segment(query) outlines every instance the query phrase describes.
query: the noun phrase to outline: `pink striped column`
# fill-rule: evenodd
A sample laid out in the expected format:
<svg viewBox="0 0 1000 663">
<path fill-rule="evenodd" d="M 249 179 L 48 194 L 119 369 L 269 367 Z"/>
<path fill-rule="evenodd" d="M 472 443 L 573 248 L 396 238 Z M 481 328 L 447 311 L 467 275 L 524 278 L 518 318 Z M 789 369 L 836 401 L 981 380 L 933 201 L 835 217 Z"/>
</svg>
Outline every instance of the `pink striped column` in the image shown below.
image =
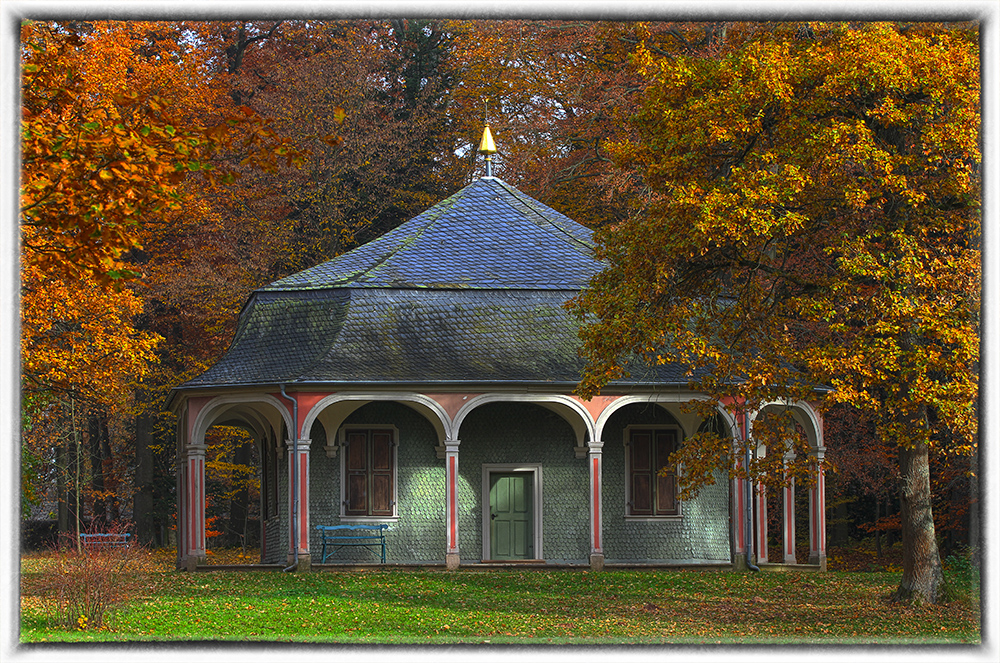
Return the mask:
<svg viewBox="0 0 1000 663">
<path fill-rule="evenodd" d="M 288 467 L 289 473 L 289 564 L 293 563 L 295 558 L 294 554 L 297 550 L 300 569 L 307 570 L 310 564 L 309 529 L 309 455 L 311 439 L 299 439 L 297 443 L 297 458 L 294 452 L 293 442 L 286 440 L 289 459 Z M 298 497 L 297 508 L 293 519 L 292 515 L 296 502 L 296 491 Z M 297 537 L 292 529 L 293 522 L 297 530 Z M 293 550 L 293 541 L 297 543 Z M 295 477 L 293 482 L 293 472 Z"/>
<path fill-rule="evenodd" d="M 826 518 L 825 495 L 825 477 L 823 465 L 823 449 L 817 451 L 818 462 L 816 484 L 809 492 L 809 505 L 810 549 L 809 564 L 818 564 L 825 572 L 826 568 Z"/>
<path fill-rule="evenodd" d="M 796 564 L 795 543 L 795 500 L 794 498 L 795 482 L 793 477 L 782 489 L 783 495 L 783 549 L 784 555 L 783 560 L 785 564 Z"/>
<path fill-rule="evenodd" d="M 732 542 L 734 562 L 736 567 L 745 569 L 745 558 L 747 550 L 746 513 L 746 479 L 736 477 L 731 481 L 731 514 Z M 735 464 L 737 469 L 744 468 L 743 457 L 736 459 Z"/>
<path fill-rule="evenodd" d="M 768 545 L 767 541 L 768 529 L 767 498 L 765 485 L 757 484 L 755 488 L 756 516 L 755 538 L 756 543 L 755 547 L 758 564 L 768 562 Z"/>
<path fill-rule="evenodd" d="M 446 541 L 446 566 L 449 571 L 459 569 L 460 557 L 458 535 L 459 515 L 458 492 L 458 456 L 459 440 L 445 440 L 446 499 L 445 504 Z"/>
<path fill-rule="evenodd" d="M 602 452 L 603 442 L 594 442 L 589 445 L 588 458 L 590 485 L 589 495 L 591 532 L 590 549 L 590 561 L 591 569 L 595 571 L 603 571 L 604 563 L 603 540 L 602 496 L 603 487 L 602 482 Z"/>
<path fill-rule="evenodd" d="M 206 563 L 205 524 L 205 458 L 206 446 L 202 444 L 188 444 L 186 449 L 184 487 L 184 518 L 180 524 L 183 529 L 184 554 L 186 569 L 193 571 L 196 565 Z"/>
</svg>

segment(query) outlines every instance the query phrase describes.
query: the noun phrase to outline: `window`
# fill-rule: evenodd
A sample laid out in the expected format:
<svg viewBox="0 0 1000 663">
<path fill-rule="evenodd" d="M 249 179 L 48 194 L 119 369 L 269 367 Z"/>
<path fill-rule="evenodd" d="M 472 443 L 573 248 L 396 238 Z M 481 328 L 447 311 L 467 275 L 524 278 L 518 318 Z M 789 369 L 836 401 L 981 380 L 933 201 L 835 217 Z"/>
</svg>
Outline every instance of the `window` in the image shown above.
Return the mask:
<svg viewBox="0 0 1000 663">
<path fill-rule="evenodd" d="M 677 497 L 675 468 L 668 466 L 669 456 L 677 448 L 678 430 L 671 428 L 629 428 L 626 437 L 627 442 L 626 453 L 628 461 L 628 507 L 627 514 L 633 516 L 679 516 L 679 505 Z M 659 470 L 665 467 L 669 469 L 662 477 Z"/>
<path fill-rule="evenodd" d="M 345 429 L 343 434 L 344 460 L 342 479 L 343 493 L 343 517 L 395 517 L 395 480 L 396 452 L 395 431 L 391 428 L 374 428 L 370 429 Z"/>
</svg>

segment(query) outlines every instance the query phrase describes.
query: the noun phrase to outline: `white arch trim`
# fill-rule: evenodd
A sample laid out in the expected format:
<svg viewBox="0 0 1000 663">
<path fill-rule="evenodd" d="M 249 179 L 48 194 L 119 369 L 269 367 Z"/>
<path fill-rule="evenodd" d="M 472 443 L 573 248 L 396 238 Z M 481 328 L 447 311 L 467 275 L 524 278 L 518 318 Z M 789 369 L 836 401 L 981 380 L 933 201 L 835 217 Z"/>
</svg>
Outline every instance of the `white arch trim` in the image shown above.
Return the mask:
<svg viewBox="0 0 1000 663">
<path fill-rule="evenodd" d="M 437 421 L 431 421 L 439 435 L 444 438 L 440 441 L 454 439 L 453 431 L 458 429 L 453 427 L 451 420 L 443 407 L 436 401 L 424 395 L 410 392 L 389 392 L 367 393 L 339 392 L 325 397 L 316 403 L 306 415 L 303 421 L 303 430 L 308 431 L 324 409 L 335 403 L 345 401 L 392 401 L 418 404 L 430 411 L 437 417 Z M 328 435 L 332 435 L 336 432 L 328 431 Z M 424 414 L 419 409 L 413 408 Z"/>
<path fill-rule="evenodd" d="M 599 415 L 595 426 L 598 436 L 603 435 L 603 430 L 611 416 L 620 409 L 630 404 L 665 403 L 686 403 L 692 400 L 708 400 L 708 397 L 702 394 L 682 393 L 656 393 L 652 394 L 641 394 L 627 395 L 617 399 L 608 405 Z M 729 427 L 734 437 L 739 436 L 735 418 L 725 407 L 721 405 L 715 408 Z"/>
<path fill-rule="evenodd" d="M 229 406 L 240 404 L 251 405 L 258 404 L 266 404 L 272 406 L 281 416 L 288 431 L 292 431 L 294 427 L 290 413 L 284 404 L 275 397 L 268 394 L 233 394 L 219 396 L 213 399 L 202 408 L 196 417 L 191 429 L 191 439 L 189 443 L 200 444 L 209 428 L 218 417 Z M 266 416 L 262 417 L 266 420 Z"/>
<path fill-rule="evenodd" d="M 255 439 L 262 440 L 266 439 L 270 428 L 270 424 L 264 416 L 252 407 L 232 407 L 227 409 L 214 418 L 209 427 L 217 425 L 225 425 L 225 421 L 233 421 L 239 423 L 249 430 Z"/>
<path fill-rule="evenodd" d="M 531 403 L 542 405 L 558 405 L 567 408 L 579 417 L 579 423 L 583 424 L 582 437 L 588 436 L 592 442 L 601 440 L 595 434 L 595 426 L 587 409 L 577 400 L 567 395 L 549 394 L 521 394 L 489 393 L 477 396 L 464 403 L 455 416 L 453 427 L 456 435 L 460 432 L 461 426 L 468 414 L 480 406 L 492 402 L 508 402 Z M 579 429 L 572 421 L 568 421 L 575 432 Z M 578 442 L 582 447 L 584 440 L 578 438 Z M 557 409 L 548 408 L 560 414 Z"/>
<path fill-rule="evenodd" d="M 804 415 L 812 431 L 807 431 L 807 436 L 809 436 L 813 449 L 821 451 L 825 450 L 823 435 L 823 429 L 819 415 L 813 407 L 807 401 L 795 400 L 793 401 L 772 401 L 764 403 L 754 412 L 750 414 L 749 418 L 751 426 L 759 414 L 763 413 L 768 407 L 785 408 L 796 410 Z"/>
</svg>

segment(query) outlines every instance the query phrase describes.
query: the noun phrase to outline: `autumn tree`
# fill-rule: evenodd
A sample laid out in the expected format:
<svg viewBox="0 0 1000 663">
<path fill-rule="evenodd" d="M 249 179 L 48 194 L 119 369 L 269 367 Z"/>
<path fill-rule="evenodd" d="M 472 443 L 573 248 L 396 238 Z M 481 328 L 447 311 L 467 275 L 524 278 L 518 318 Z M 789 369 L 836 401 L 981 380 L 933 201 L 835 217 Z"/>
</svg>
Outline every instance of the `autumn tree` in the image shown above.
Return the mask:
<svg viewBox="0 0 1000 663">
<path fill-rule="evenodd" d="M 449 113 L 454 117 L 456 145 L 466 156 L 469 171 L 480 165 L 475 150 L 487 118 L 500 151 L 495 157 L 497 175 L 591 228 L 625 219 L 632 210 L 641 209 L 646 198 L 641 180 L 615 167 L 605 144 L 626 139 L 634 132 L 626 119 L 638 110 L 644 80 L 629 64 L 631 55 L 640 44 L 663 57 L 718 51 L 724 24 L 711 23 L 527 20 L 455 20 L 446 24 L 455 35 L 454 52 L 449 64 L 460 78 L 449 102 Z"/>
<path fill-rule="evenodd" d="M 897 599 L 938 600 L 942 577 L 931 506 L 930 449 L 946 444 L 967 454 L 977 445 L 980 278 L 980 105 L 978 31 L 974 25 L 869 24 L 733 25 L 727 34 L 732 46 L 714 56 L 661 58 L 640 47 L 635 64 L 649 82 L 636 120 L 637 139 L 609 146 L 618 161 L 640 175 L 656 195 L 647 212 L 599 233 L 600 255 L 609 265 L 576 302 L 575 310 L 587 324 L 582 333 L 588 368 L 578 391 L 588 397 L 622 374 L 629 357 L 690 366 L 691 387 L 720 399 L 731 396 L 746 407 L 784 399 L 821 400 L 815 385 L 830 386 L 825 403 L 847 403 L 861 410 L 874 424 L 877 436 L 898 454 L 904 564 Z M 706 479 L 706 458 L 718 458 L 720 449 L 742 454 L 739 439 L 730 450 L 717 438 L 701 437 L 678 452 L 690 485 Z M 795 463 L 808 472 L 809 454 L 798 454 Z"/>
<path fill-rule="evenodd" d="M 132 318 L 143 306 L 133 293 L 112 284 L 131 274 L 120 258 L 135 242 L 134 228 L 140 216 L 171 202 L 176 171 L 167 155 L 160 164 L 150 154 L 170 153 L 187 165 L 185 135 L 170 136 L 158 102 L 129 92 L 102 108 L 81 80 L 80 38 L 69 28 L 29 23 L 22 29 L 23 80 L 22 91 L 21 296 L 22 393 L 25 422 L 22 450 L 25 457 L 43 459 L 55 468 L 45 473 L 43 464 L 35 463 L 36 472 L 23 478 L 41 494 L 40 478 L 50 474 L 63 489 L 75 477 L 74 514 L 79 515 L 81 451 L 87 419 L 102 404 L 123 406 L 131 385 L 147 373 L 160 337 L 134 329 Z M 105 447 L 99 445 L 86 461 L 95 488 L 103 492 L 113 468 L 105 468 Z M 68 420 L 64 430 L 42 424 L 42 420 Z M 136 152 L 134 162 L 121 158 L 130 148 Z M 61 489 L 63 512 L 69 493 Z M 148 190 L 141 184 L 147 176 L 153 180 Z"/>
<path fill-rule="evenodd" d="M 182 23 L 109 22 L 25 23 L 22 27 L 22 183 L 21 193 L 22 285 L 22 347 L 26 416 L 51 418 L 52 406 L 69 408 L 68 428 L 83 431 L 74 444 L 88 441 L 91 494 L 104 496 L 122 472 L 105 473 L 105 467 L 132 464 L 125 451 L 134 440 L 122 418 L 136 415 L 132 395 L 177 383 L 152 372 L 161 358 L 179 345 L 167 343 L 145 316 L 159 305 L 147 288 L 161 275 L 152 265 L 172 265 L 164 256 L 177 254 L 165 237 L 202 236 L 206 221 L 212 224 L 211 194 L 232 185 L 243 170 L 270 170 L 299 163 L 306 151 L 277 137 L 264 119 L 249 108 L 236 106 L 224 85 L 213 83 L 211 53 L 201 48 L 194 30 Z M 88 419 L 77 428 L 75 420 L 84 400 Z M 115 430 L 123 447 L 111 454 Z M 29 436 L 47 427 L 26 425 Z M 93 503 L 101 511 L 100 496 Z"/>
<path fill-rule="evenodd" d="M 274 118 L 276 129 L 289 139 L 311 130 L 322 136 L 335 131 L 339 140 L 332 143 L 320 141 L 312 148 L 312 158 L 299 170 L 264 186 L 286 219 L 292 245 L 271 276 L 275 278 L 331 258 L 379 236 L 461 188 L 463 172 L 455 155 L 450 116 L 446 109 L 453 80 L 443 66 L 450 56 L 451 36 L 438 21 L 397 20 L 393 21 L 289 21 L 274 36 L 272 48 L 258 50 L 245 58 L 239 75 L 251 106 L 264 115 Z M 253 180 L 262 183 L 266 175 Z"/>
<path fill-rule="evenodd" d="M 834 513 L 832 528 L 838 535 L 830 537 L 831 544 L 845 545 L 852 529 L 858 537 L 869 535 L 874 537 L 876 556 L 881 559 L 883 553 L 883 542 L 890 544 L 894 535 L 898 538 L 899 526 L 895 499 L 898 469 L 896 449 L 876 434 L 874 425 L 860 410 L 844 402 L 829 408 L 824 412 L 824 443 L 827 449 L 826 458 L 829 471 L 827 475 L 827 505 Z"/>
</svg>

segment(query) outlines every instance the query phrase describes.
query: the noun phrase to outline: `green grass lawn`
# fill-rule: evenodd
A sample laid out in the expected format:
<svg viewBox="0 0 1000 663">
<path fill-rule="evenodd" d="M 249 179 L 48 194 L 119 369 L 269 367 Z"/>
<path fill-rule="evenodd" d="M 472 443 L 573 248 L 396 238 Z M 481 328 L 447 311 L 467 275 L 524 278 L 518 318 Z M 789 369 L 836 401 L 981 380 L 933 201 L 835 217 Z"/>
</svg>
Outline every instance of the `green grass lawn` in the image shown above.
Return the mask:
<svg viewBox="0 0 1000 663">
<path fill-rule="evenodd" d="M 57 627 L 41 588 L 45 560 L 22 561 L 21 640 L 25 643 L 80 641 L 169 641 L 182 640 L 416 644 L 471 643 L 602 644 L 683 643 L 980 643 L 979 608 L 969 599 L 933 606 L 890 606 L 884 601 L 899 582 L 899 573 L 749 573 L 678 571 L 460 571 L 456 572 L 384 570 L 290 574 L 263 571 L 193 573 L 159 570 L 146 565 L 132 577 L 136 581 L 133 599 L 112 614 L 102 629 Z"/>
</svg>

